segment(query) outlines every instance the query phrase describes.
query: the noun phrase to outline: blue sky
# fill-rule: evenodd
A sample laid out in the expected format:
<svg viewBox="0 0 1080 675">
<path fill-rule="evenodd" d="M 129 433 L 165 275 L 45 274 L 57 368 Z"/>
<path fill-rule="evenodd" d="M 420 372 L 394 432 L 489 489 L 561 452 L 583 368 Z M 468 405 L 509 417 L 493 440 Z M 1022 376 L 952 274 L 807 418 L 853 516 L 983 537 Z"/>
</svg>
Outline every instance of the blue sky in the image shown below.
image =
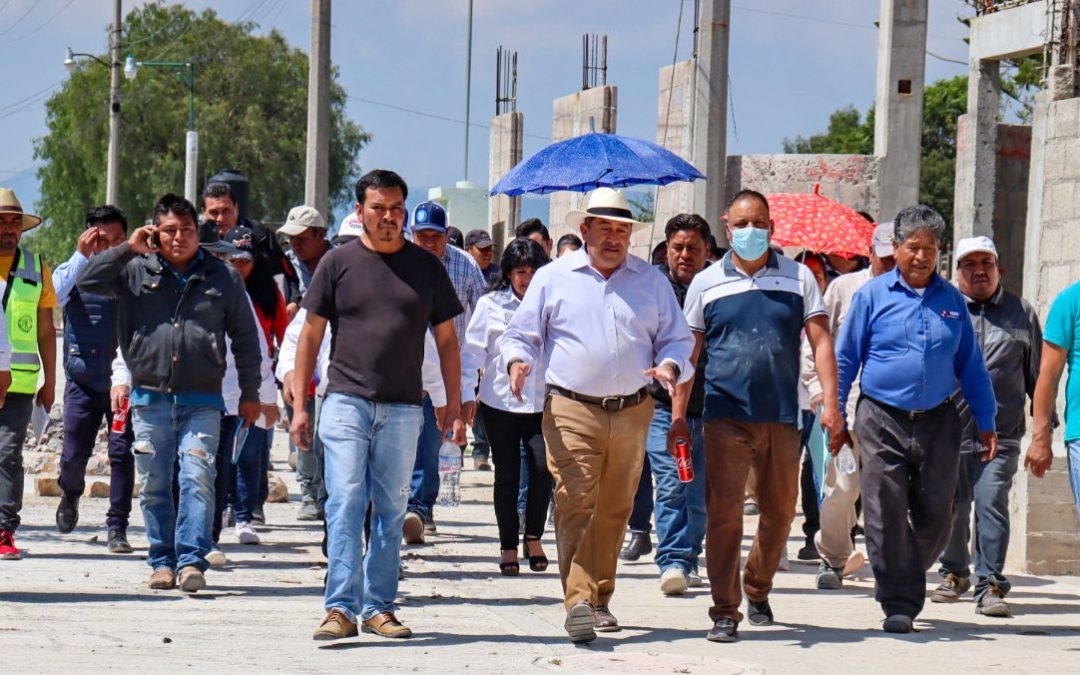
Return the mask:
<svg viewBox="0 0 1080 675">
<path fill-rule="evenodd" d="M 465 50 L 467 0 L 338 0 L 333 7 L 332 58 L 350 98 L 347 112 L 375 137 L 359 157 L 363 168 L 394 168 L 415 186 L 450 184 L 463 178 Z M 576 91 L 581 81 L 581 34 L 608 34 L 608 83 L 618 85 L 618 132 L 655 140 L 658 70 L 672 61 L 680 0 L 475 0 L 472 84 L 472 122 L 469 179 L 487 185 L 487 123 L 494 110 L 495 52 L 499 45 L 518 51 L 518 109 L 525 114 L 525 156 L 543 147 L 551 136 L 551 99 Z M 784 138 L 823 130 L 832 111 L 849 103 L 864 111 L 873 101 L 879 0 L 733 0 L 730 57 L 732 114 L 729 110 L 728 154 L 779 153 Z M 0 0 L 0 36 L 5 46 L 5 85 L 0 91 L 0 122 L 5 145 L 0 157 L 0 185 L 13 185 L 26 199 L 36 194 L 31 140 L 46 133 L 43 98 L 24 100 L 67 77 L 62 63 L 67 45 L 77 51 L 104 52 L 111 0 Z M 309 0 L 194 0 L 182 3 L 198 11 L 210 5 L 224 20 L 250 19 L 260 23 L 260 33 L 278 28 L 290 43 L 307 50 L 310 43 Z M 955 19 L 972 13 L 962 0 L 931 0 L 928 51 L 945 58 L 966 62 L 965 27 Z M 964 73 L 966 66 L 927 56 L 927 82 Z M 684 14 L 677 58 L 690 56 L 693 0 L 684 0 Z M 124 2 L 124 12 L 142 2 Z"/>
</svg>

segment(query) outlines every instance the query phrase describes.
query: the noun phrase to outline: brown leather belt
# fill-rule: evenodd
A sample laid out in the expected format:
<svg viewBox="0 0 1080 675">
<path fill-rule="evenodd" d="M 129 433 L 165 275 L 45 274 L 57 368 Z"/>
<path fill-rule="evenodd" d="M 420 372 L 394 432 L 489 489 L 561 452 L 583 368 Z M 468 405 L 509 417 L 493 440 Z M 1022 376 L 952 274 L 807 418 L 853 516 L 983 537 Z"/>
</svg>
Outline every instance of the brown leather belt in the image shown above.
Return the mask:
<svg viewBox="0 0 1080 675">
<path fill-rule="evenodd" d="M 618 411 L 638 405 L 646 399 L 649 395 L 646 387 L 642 387 L 638 391 L 626 396 L 616 396 L 594 397 L 581 394 L 553 385 L 548 384 L 547 389 L 548 394 L 556 394 L 583 403 L 599 406 L 605 410 L 614 410 Z"/>
</svg>

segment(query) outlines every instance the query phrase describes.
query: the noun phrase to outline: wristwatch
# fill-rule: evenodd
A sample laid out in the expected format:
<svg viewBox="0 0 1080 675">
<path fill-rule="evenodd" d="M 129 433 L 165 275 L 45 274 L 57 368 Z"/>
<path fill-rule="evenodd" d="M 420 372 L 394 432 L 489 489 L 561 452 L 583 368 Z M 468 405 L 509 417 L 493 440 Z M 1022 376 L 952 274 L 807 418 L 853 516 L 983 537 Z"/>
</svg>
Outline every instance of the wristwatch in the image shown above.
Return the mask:
<svg viewBox="0 0 1080 675">
<path fill-rule="evenodd" d="M 514 364 L 519 363 L 524 363 L 523 359 L 515 357 L 516 358 L 511 358 L 507 365 L 507 374 L 510 375 L 510 372 Z"/>
</svg>

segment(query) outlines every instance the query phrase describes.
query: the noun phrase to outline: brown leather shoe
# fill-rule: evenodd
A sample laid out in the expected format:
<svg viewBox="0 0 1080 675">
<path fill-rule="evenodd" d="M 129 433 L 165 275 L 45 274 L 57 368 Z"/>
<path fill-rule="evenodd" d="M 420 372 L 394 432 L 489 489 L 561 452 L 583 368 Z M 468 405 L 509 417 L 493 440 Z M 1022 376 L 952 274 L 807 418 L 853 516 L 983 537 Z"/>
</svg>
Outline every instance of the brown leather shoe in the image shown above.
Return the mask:
<svg viewBox="0 0 1080 675">
<path fill-rule="evenodd" d="M 572 643 L 587 643 L 596 639 L 596 620 L 595 611 L 591 604 L 585 601 L 580 601 L 572 606 L 567 612 L 564 628 L 567 632 Z"/>
<path fill-rule="evenodd" d="M 350 620 L 344 613 L 337 609 L 332 609 L 326 616 L 323 621 L 313 634 L 313 640 L 323 641 L 341 639 L 351 637 L 356 637 L 358 634 L 357 625 Z"/>
<path fill-rule="evenodd" d="M 149 578 L 148 585 L 150 589 L 159 590 L 169 590 L 175 587 L 176 583 L 176 574 L 174 570 L 166 567 L 162 567 L 155 570 Z"/>
<path fill-rule="evenodd" d="M 376 634 L 388 638 L 408 638 L 413 636 L 412 630 L 400 622 L 392 612 L 383 612 L 363 621 L 362 626 L 363 632 Z"/>
<path fill-rule="evenodd" d="M 621 631 L 621 627 L 618 622 L 617 618 L 612 614 L 607 606 L 602 605 L 595 608 L 595 619 L 594 623 L 596 632 L 616 632 Z"/>
<path fill-rule="evenodd" d="M 194 566 L 191 565 L 181 568 L 179 576 L 179 583 L 181 591 L 188 593 L 193 593 L 206 588 L 206 581 L 203 572 Z"/>
</svg>

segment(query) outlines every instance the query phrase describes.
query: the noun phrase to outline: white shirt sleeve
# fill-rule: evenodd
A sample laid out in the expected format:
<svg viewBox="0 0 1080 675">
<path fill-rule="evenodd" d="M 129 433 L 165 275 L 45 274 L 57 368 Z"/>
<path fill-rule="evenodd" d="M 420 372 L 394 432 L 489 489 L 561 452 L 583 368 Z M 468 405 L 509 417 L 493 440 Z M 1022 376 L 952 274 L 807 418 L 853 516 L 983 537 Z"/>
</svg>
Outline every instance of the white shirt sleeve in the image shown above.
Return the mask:
<svg viewBox="0 0 1080 675">
<path fill-rule="evenodd" d="M 535 371 L 543 353 L 547 318 L 545 305 L 548 292 L 547 284 L 551 278 L 549 271 L 554 265 L 549 265 L 540 269 L 527 290 L 517 310 L 507 326 L 501 340 L 501 356 L 496 362 L 498 367 L 505 371 L 512 360 L 522 360 Z"/>
<path fill-rule="evenodd" d="M 118 346 L 111 367 L 111 383 L 113 387 L 124 385 L 131 387 L 132 382 L 131 374 L 123 358 L 121 350 Z M 6 336 L 6 326 L 3 334 Z"/>
<path fill-rule="evenodd" d="M 425 330 L 425 341 L 424 358 L 421 371 L 423 386 L 435 407 L 444 407 L 447 403 L 446 390 L 441 371 L 441 363 L 436 344 L 433 336 L 430 330 Z"/>
<path fill-rule="evenodd" d="M 300 308 L 297 313 L 288 325 L 279 348 L 276 375 L 278 380 L 284 382 L 285 376 L 294 369 L 298 341 L 306 316 L 306 309 Z"/>
<path fill-rule="evenodd" d="M 811 318 L 818 316 L 827 316 L 827 312 L 817 280 L 814 276 L 812 271 L 805 265 L 798 263 L 802 288 L 804 313 L 804 323 Z"/>
<path fill-rule="evenodd" d="M 704 332 L 705 328 L 705 323 L 703 309 L 703 288 L 704 284 L 702 280 L 708 270 L 706 270 L 697 274 L 691 282 L 684 303 L 684 315 L 691 330 L 697 332 Z"/>
<path fill-rule="evenodd" d="M 655 275 L 663 286 L 657 289 L 657 295 L 659 323 L 654 345 L 656 353 L 655 361 L 658 365 L 667 362 L 674 363 L 680 372 L 678 383 L 687 382 L 694 375 L 694 368 L 691 359 L 695 341 L 682 310 L 669 283 L 657 271 Z"/>
<path fill-rule="evenodd" d="M 487 361 L 488 336 L 489 319 L 493 304 L 489 296 L 483 296 L 480 301 L 467 327 L 461 348 L 462 380 L 462 387 L 463 395 L 466 389 L 470 391 L 469 401 L 476 397 L 473 394 L 479 379 L 479 371 L 484 368 Z"/>
</svg>

